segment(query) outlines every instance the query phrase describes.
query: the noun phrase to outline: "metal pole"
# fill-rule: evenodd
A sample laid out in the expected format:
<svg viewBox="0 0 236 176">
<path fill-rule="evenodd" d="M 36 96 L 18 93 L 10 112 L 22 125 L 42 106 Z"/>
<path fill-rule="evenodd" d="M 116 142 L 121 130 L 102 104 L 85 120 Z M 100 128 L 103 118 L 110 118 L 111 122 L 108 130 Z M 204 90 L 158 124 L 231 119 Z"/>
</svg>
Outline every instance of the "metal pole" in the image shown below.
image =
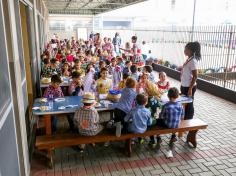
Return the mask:
<svg viewBox="0 0 236 176">
<path fill-rule="evenodd" d="M 196 4 L 196 0 L 194 0 L 193 14 L 192 23 L 191 37 L 192 38 L 190 38 L 192 42 L 193 40 L 194 29 L 195 21 L 195 14 Z"/>
<path fill-rule="evenodd" d="M 93 14 L 92 21 L 92 32 L 94 32 L 94 16 Z"/>
<path fill-rule="evenodd" d="M 228 47 L 227 58 L 226 62 L 226 66 L 224 80 L 224 89 L 226 85 L 226 84 L 228 69 L 229 62 L 230 56 L 230 54 L 232 42 L 233 28 L 233 26 L 231 26 L 230 35 Z"/>
</svg>

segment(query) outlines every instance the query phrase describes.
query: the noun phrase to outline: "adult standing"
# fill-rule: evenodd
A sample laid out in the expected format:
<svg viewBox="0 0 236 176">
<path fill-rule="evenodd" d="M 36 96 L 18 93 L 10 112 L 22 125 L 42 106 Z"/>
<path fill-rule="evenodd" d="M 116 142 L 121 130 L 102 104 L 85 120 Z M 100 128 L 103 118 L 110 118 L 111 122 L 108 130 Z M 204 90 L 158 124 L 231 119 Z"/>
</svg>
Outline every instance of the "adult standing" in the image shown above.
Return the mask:
<svg viewBox="0 0 236 176">
<path fill-rule="evenodd" d="M 120 55 L 120 50 L 121 42 L 121 38 L 118 32 L 117 33 L 116 31 L 115 36 L 112 41 L 112 43 L 114 47 L 114 51 L 115 51 L 117 55 Z"/>
<path fill-rule="evenodd" d="M 201 58 L 201 48 L 199 42 L 190 42 L 186 44 L 185 48 L 184 53 L 187 57 L 187 59 L 183 65 L 183 67 L 181 73 L 181 93 L 187 96 L 193 97 L 192 98 L 193 100 L 196 89 L 196 82 L 198 75 L 197 71 L 198 67 L 198 62 Z M 192 119 L 194 114 L 194 110 L 193 101 L 192 103 L 188 103 L 185 108 L 185 114 L 184 119 Z"/>
</svg>

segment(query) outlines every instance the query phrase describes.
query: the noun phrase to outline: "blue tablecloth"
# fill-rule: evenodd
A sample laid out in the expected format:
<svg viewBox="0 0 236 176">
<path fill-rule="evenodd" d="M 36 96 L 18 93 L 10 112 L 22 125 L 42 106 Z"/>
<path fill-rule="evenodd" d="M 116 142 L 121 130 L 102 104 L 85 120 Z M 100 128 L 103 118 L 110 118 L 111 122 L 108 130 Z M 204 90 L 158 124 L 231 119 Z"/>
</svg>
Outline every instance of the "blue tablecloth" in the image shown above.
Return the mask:
<svg viewBox="0 0 236 176">
<path fill-rule="evenodd" d="M 183 95 L 182 97 L 182 95 L 178 97 L 177 102 L 179 102 L 183 104 L 190 103 L 193 101 L 191 97 L 185 96 Z M 166 104 L 169 100 L 166 96 L 165 98 L 161 98 L 161 101 L 159 102 L 163 105 Z"/>
<path fill-rule="evenodd" d="M 83 105 L 81 102 L 82 96 L 65 96 L 65 101 L 60 101 L 58 102 L 54 99 L 52 103 L 53 104 L 52 109 L 48 110 L 42 111 L 38 109 L 37 110 L 33 110 L 33 114 L 36 115 L 46 115 L 61 114 L 74 113 L 77 109 Z M 40 101 L 40 98 L 36 98 L 34 102 L 33 107 L 38 107 L 45 106 L 49 107 L 49 101 L 48 101 L 45 103 L 38 102 Z M 102 103 L 101 106 L 97 108 L 95 108 L 99 111 L 108 111 L 113 109 L 112 105 L 105 107 Z M 59 107 L 65 107 L 65 109 L 59 109 Z M 69 106 L 72 105 L 73 107 Z"/>
<path fill-rule="evenodd" d="M 37 110 L 33 110 L 33 114 L 36 115 L 48 115 L 59 114 L 63 114 L 74 113 L 77 109 L 83 105 L 81 102 L 82 96 L 65 96 L 65 101 L 61 101 L 57 102 L 58 101 L 53 100 L 52 105 L 53 108 L 49 110 L 42 111 L 38 109 Z M 40 98 L 36 98 L 34 102 L 33 107 L 38 107 L 45 106 L 49 107 L 49 101 L 48 101 L 45 103 L 38 102 L 40 101 Z M 178 102 L 185 103 L 190 103 L 192 102 L 192 98 L 185 96 L 180 96 L 177 100 Z M 114 109 L 115 104 L 111 105 L 110 105 L 107 107 L 105 107 L 102 103 L 101 106 L 97 108 L 95 108 L 99 111 L 108 111 Z M 160 103 L 163 105 L 168 102 L 168 99 L 162 99 L 162 100 Z M 65 107 L 65 109 L 59 109 L 59 107 Z M 69 106 L 72 105 L 73 107 Z"/>
</svg>

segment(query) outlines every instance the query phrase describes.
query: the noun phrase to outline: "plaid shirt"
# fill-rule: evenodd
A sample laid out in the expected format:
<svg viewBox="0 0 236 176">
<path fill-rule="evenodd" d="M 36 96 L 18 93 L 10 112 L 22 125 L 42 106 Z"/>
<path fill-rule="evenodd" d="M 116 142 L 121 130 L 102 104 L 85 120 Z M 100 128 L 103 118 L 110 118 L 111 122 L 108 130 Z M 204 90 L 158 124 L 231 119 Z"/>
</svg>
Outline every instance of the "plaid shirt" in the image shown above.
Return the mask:
<svg viewBox="0 0 236 176">
<path fill-rule="evenodd" d="M 48 98 L 49 98 L 49 95 L 52 94 L 53 96 L 53 98 L 64 97 L 64 95 L 62 91 L 61 87 L 59 87 L 56 89 L 51 85 L 48 86 L 43 95 L 43 97 Z"/>
<path fill-rule="evenodd" d="M 99 121 L 99 115 L 96 109 L 92 107 L 88 108 L 84 107 L 81 107 L 75 112 L 74 119 L 75 126 L 78 127 L 79 132 L 81 135 L 88 136 L 93 136 L 100 132 L 99 127 L 100 126 Z"/>
<path fill-rule="evenodd" d="M 159 118 L 163 119 L 164 121 L 164 122 L 168 128 L 178 128 L 181 119 L 184 115 L 184 113 L 183 109 L 182 104 L 181 104 L 177 102 L 167 102 L 163 107 L 160 114 L 159 113 Z"/>
</svg>

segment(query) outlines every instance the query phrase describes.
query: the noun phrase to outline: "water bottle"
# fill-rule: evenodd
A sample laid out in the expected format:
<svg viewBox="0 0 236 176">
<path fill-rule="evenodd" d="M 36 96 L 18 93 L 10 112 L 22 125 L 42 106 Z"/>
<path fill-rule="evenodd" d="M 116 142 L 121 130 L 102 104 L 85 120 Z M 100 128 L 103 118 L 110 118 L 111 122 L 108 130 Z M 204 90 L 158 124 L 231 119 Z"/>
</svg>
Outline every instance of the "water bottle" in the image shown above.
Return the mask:
<svg viewBox="0 0 236 176">
<path fill-rule="evenodd" d="M 53 108 L 53 94 L 49 94 L 49 103 L 48 101 L 49 105 L 49 109 L 52 110 Z"/>
</svg>

